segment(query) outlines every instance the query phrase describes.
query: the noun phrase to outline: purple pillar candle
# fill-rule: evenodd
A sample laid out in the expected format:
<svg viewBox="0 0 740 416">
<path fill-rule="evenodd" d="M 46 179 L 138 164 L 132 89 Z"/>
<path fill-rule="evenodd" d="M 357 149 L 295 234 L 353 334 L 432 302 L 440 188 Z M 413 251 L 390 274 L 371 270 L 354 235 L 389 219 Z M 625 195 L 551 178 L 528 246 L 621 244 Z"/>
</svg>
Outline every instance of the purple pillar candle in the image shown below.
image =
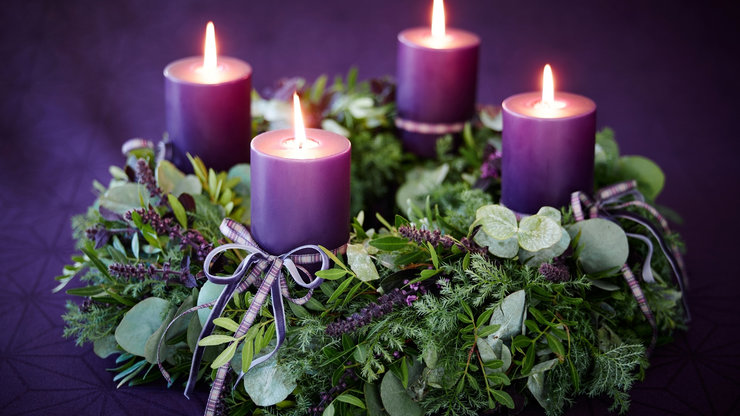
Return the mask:
<svg viewBox="0 0 740 416">
<path fill-rule="evenodd" d="M 346 138 L 334 133 L 318 129 L 305 129 L 305 139 L 301 140 L 290 128 L 258 134 L 251 142 L 251 230 L 254 238 L 261 247 L 272 254 L 281 254 L 302 245 L 319 244 L 329 249 L 337 248 L 347 243 L 349 237 L 350 215 L 350 142 Z"/>
<path fill-rule="evenodd" d="M 219 57 L 216 62 L 215 38 L 213 34 L 212 23 L 208 24 L 205 57 L 189 57 L 171 63 L 164 69 L 167 130 L 173 146 L 173 160 L 180 169 L 192 171 L 191 165 L 185 156 L 186 152 L 200 157 L 206 166 L 219 170 L 226 170 L 235 164 L 249 162 L 249 145 L 251 137 L 251 67 L 244 61 L 229 57 Z"/>
<path fill-rule="evenodd" d="M 553 93 L 551 72 L 548 80 L 549 66 L 546 66 L 543 91 L 514 95 L 503 101 L 502 166 L 502 204 L 515 211 L 524 214 L 534 214 L 543 206 L 561 207 L 568 205 L 571 192 L 576 191 L 592 192 L 593 186 L 596 104 L 587 97 L 563 92 Z"/>
<path fill-rule="evenodd" d="M 435 157 L 437 138 L 445 134 L 461 132 L 465 123 L 474 116 L 480 39 L 474 34 L 466 31 L 444 27 L 444 12 L 440 1 L 435 1 L 434 11 L 431 28 L 421 27 L 404 30 L 398 36 L 397 77 L 397 105 L 398 117 L 395 124 L 400 128 L 404 147 L 408 150 L 422 157 Z"/>
</svg>

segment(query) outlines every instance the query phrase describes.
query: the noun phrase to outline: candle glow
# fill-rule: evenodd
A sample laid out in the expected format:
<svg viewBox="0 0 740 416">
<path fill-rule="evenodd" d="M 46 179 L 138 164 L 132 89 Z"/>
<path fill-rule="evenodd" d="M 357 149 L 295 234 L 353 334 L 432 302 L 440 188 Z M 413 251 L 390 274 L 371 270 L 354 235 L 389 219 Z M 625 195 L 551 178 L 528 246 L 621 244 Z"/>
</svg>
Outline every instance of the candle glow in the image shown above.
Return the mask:
<svg viewBox="0 0 740 416">
<path fill-rule="evenodd" d="M 203 70 L 208 73 L 212 73 L 216 71 L 218 67 L 217 60 L 217 50 L 215 36 L 215 30 L 213 22 L 209 21 L 206 28 L 206 34 L 204 47 Z"/>
<path fill-rule="evenodd" d="M 433 5 L 432 15 L 431 32 L 433 38 L 439 41 L 444 40 L 446 36 L 445 17 L 444 5 L 443 0 L 434 0 Z"/>
<path fill-rule="evenodd" d="M 544 68 L 543 75 L 542 99 L 541 102 L 545 105 L 550 106 L 554 105 L 554 82 L 551 67 L 549 64 L 546 64 Z"/>
</svg>

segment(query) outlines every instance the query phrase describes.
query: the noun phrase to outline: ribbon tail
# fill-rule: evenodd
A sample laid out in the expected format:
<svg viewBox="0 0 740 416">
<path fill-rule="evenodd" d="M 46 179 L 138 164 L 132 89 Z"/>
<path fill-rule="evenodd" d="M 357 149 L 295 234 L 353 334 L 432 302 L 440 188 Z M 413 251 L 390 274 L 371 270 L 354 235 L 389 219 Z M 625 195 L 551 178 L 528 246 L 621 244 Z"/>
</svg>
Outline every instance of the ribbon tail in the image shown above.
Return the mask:
<svg viewBox="0 0 740 416">
<path fill-rule="evenodd" d="M 653 273 L 652 274 L 651 262 L 654 249 L 652 242 L 649 238 L 640 234 L 632 233 L 626 233 L 627 236 L 633 238 L 638 239 L 644 242 L 648 248 L 648 251 L 643 263 L 642 272 L 642 277 L 645 282 L 650 283 L 655 283 L 655 279 Z"/>
<path fill-rule="evenodd" d="M 648 304 L 643 291 L 633 273 L 627 264 L 624 264 L 621 269 L 623 276 L 628 283 L 630 289 L 642 312 L 652 329 L 652 334 L 651 341 L 648 348 L 647 353 L 649 355 L 655 346 L 657 341 L 657 325 L 653 314 Z"/>
<path fill-rule="evenodd" d="M 619 211 L 614 213 L 615 217 L 627 219 L 639 224 L 648 229 L 658 242 L 659 245 L 673 271 L 681 293 L 682 301 L 686 314 L 687 321 L 691 321 L 691 316 L 686 297 L 686 292 L 684 286 L 684 278 L 674 256 L 672 251 L 668 247 L 665 241 L 658 230 L 653 225 L 649 220 L 636 214 L 624 211 Z"/>
<path fill-rule="evenodd" d="M 213 330 L 215 325 L 213 321 L 220 316 L 234 293 L 238 283 L 229 283 L 223 290 L 212 309 L 206 322 L 202 329 L 198 339 L 199 340 L 209 335 Z M 184 394 L 188 398 L 194 387 L 200 367 L 200 364 L 205 347 L 196 344 L 195 352 L 194 351 L 187 383 Z"/>
</svg>

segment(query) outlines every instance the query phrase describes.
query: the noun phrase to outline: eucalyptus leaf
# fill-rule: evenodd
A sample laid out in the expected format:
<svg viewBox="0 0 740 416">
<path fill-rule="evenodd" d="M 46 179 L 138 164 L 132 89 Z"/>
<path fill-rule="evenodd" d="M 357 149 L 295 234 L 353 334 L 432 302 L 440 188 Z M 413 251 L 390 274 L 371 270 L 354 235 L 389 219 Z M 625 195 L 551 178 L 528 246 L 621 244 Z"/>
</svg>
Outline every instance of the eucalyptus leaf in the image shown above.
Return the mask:
<svg viewBox="0 0 740 416">
<path fill-rule="evenodd" d="M 181 180 L 185 178 L 185 174 L 181 171 L 173 164 L 166 160 L 160 160 L 157 165 L 155 175 L 157 184 L 164 194 L 173 193 L 175 187 Z"/>
<path fill-rule="evenodd" d="M 487 247 L 490 253 L 500 258 L 512 258 L 517 255 L 519 248 L 517 237 L 512 237 L 506 240 L 497 240 L 489 236 L 481 230 L 474 235 L 474 240 L 480 247 Z"/>
<path fill-rule="evenodd" d="M 524 316 L 526 300 L 526 295 L 524 290 L 519 290 L 507 296 L 500 304 L 496 306 L 490 321 L 490 325 L 500 325 L 500 328 L 495 332 L 487 337 L 488 344 L 493 346 L 496 339 L 508 340 L 521 333 L 521 329 Z"/>
<path fill-rule="evenodd" d="M 410 206 L 409 202 L 417 206 L 423 206 L 425 197 L 430 194 L 443 182 L 449 171 L 449 165 L 443 164 L 434 169 L 426 169 L 417 167 L 409 171 L 406 175 L 406 180 L 399 188 L 396 195 L 396 202 L 401 211 L 405 213 L 409 210 Z"/>
<path fill-rule="evenodd" d="M 250 195 L 251 176 L 250 165 L 248 164 L 237 164 L 230 168 L 229 173 L 228 171 L 227 179 L 239 178 L 240 179 L 238 184 L 233 187 L 234 191 L 241 196 L 246 196 Z"/>
<path fill-rule="evenodd" d="M 533 215 L 522 219 L 519 225 L 518 237 L 519 245 L 524 249 L 528 251 L 534 252 L 551 247 L 561 240 L 561 226 L 551 218 L 546 216 L 537 215 Z"/>
<path fill-rule="evenodd" d="M 187 175 L 178 182 L 173 189 L 172 194 L 178 197 L 183 194 L 196 195 L 201 194 L 202 190 L 202 185 L 199 179 L 194 175 Z"/>
<path fill-rule="evenodd" d="M 383 410 L 383 405 L 376 385 L 366 382 L 363 387 L 365 399 L 365 403 L 367 407 L 368 416 L 383 416 L 388 414 Z"/>
<path fill-rule="evenodd" d="M 124 316 L 115 331 L 115 338 L 117 343 L 127 352 L 134 355 L 144 357 L 146 353 L 146 343 L 149 338 L 162 324 L 169 308 L 169 303 L 167 300 L 155 297 L 149 297 L 134 305 Z"/>
<path fill-rule="evenodd" d="M 571 240 L 570 236 L 565 228 L 560 227 L 561 235 L 561 239 L 553 246 L 533 252 L 520 248 L 519 253 L 519 258 L 522 263 L 529 266 L 537 267 L 544 263 L 548 262 L 554 258 L 564 253 L 570 245 Z"/>
<path fill-rule="evenodd" d="M 595 218 L 574 223 L 567 228 L 570 235 L 573 238 L 580 233 L 578 243 L 579 261 L 587 273 L 597 273 L 620 267 L 626 262 L 629 254 L 629 247 L 626 234 L 623 229 L 613 222 L 599 218 Z"/>
<path fill-rule="evenodd" d="M 122 215 L 132 210 L 142 208 L 142 200 L 145 206 L 149 204 L 150 198 L 149 193 L 145 186 L 139 184 L 128 183 L 108 189 L 100 198 L 100 206 L 117 214 Z"/>
<path fill-rule="evenodd" d="M 101 358 L 106 358 L 112 354 L 117 353 L 122 353 L 119 349 L 114 335 L 109 335 L 102 338 L 95 340 L 93 344 L 93 350 L 96 355 Z"/>
<path fill-rule="evenodd" d="M 659 195 L 663 188 L 665 181 L 665 176 L 659 166 L 649 159 L 641 156 L 622 156 L 617 163 L 619 180 L 625 180 L 636 179 L 638 189 L 648 200 L 653 200 Z"/>
<path fill-rule="evenodd" d="M 259 406 L 272 406 L 286 399 L 296 387 L 296 375 L 285 369 L 279 365 L 275 356 L 264 362 L 250 369 L 248 375 L 243 378 L 244 387 L 247 393 L 255 404 Z"/>
<path fill-rule="evenodd" d="M 379 279 L 380 277 L 376 268 L 371 258 L 363 244 L 349 244 L 347 247 L 347 260 L 351 269 L 357 276 L 359 280 L 367 282 Z"/>
<path fill-rule="evenodd" d="M 561 224 L 562 218 L 561 212 L 557 209 L 549 206 L 543 206 L 535 215 L 547 217 L 553 220 L 559 225 Z"/>
<path fill-rule="evenodd" d="M 422 416 L 424 413 L 423 409 L 411 398 L 402 384 L 400 379 L 390 371 L 384 375 L 380 388 L 380 395 L 384 407 L 390 416 Z"/>
<path fill-rule="evenodd" d="M 487 205 L 479 208 L 476 212 L 476 222 L 482 226 L 482 231 L 490 237 L 497 240 L 506 240 L 514 236 L 517 232 L 517 221 L 514 212 L 507 208 L 500 205 Z"/>
<path fill-rule="evenodd" d="M 199 306 L 216 300 L 224 289 L 226 285 L 220 285 L 207 281 L 206 281 L 201 288 L 197 300 L 197 306 Z M 202 308 L 197 311 L 201 327 L 205 325 L 212 308 Z"/>
</svg>

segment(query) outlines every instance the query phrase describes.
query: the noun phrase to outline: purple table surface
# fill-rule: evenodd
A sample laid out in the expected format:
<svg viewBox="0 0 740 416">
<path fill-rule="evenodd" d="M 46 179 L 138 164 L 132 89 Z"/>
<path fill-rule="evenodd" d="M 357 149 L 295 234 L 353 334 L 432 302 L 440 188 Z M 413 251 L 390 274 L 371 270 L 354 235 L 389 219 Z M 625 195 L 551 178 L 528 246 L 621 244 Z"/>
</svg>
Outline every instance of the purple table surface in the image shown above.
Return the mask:
<svg viewBox="0 0 740 416">
<path fill-rule="evenodd" d="M 4 415 L 201 415 L 204 395 L 186 401 L 179 389 L 159 386 L 116 389 L 106 368 L 114 367 L 111 360 L 99 360 L 89 346 L 80 348 L 61 337 L 65 295 L 52 295 L 53 281 L 74 251 L 68 219 L 92 203 L 91 180 L 108 180 L 107 166 L 122 162 L 119 152 L 122 141 L 135 136 L 159 138 L 165 128 L 162 70 L 171 61 L 200 52 L 206 20 L 215 20 L 223 53 L 247 60 L 254 68 L 253 85 L 261 90 L 280 77 L 344 73 L 352 65 L 358 65 L 362 79 L 395 72 L 396 36 L 403 28 L 426 24 L 432 0 L 353 2 L 337 0 L 310 0 L 271 2 L 242 1 L 35 1 L 5 0 L 0 15 L 0 80 L 2 84 L 0 154 L 0 282 L 0 412 Z M 511 1 L 447 1 L 449 24 L 478 33 L 482 40 L 478 96 L 480 102 L 495 103 L 512 94 L 536 89 L 544 62 L 557 68 L 557 88 L 591 97 L 599 105 L 597 125 L 614 127 L 624 154 L 644 154 L 663 166 L 668 180 L 660 202 L 676 209 L 686 220 L 679 228 L 687 240 L 691 286 L 689 296 L 695 319 L 689 331 L 656 351 L 644 382 L 633 388 L 631 415 L 740 415 L 740 314 L 737 310 L 738 268 L 731 261 L 740 249 L 737 215 L 740 169 L 737 119 L 740 90 L 736 65 L 740 12 L 728 1 L 691 2 L 630 0 L 616 2 L 523 0 Z M 568 415 L 604 415 L 605 401 L 581 399 Z M 535 405 L 526 414 L 541 414 Z"/>
</svg>

